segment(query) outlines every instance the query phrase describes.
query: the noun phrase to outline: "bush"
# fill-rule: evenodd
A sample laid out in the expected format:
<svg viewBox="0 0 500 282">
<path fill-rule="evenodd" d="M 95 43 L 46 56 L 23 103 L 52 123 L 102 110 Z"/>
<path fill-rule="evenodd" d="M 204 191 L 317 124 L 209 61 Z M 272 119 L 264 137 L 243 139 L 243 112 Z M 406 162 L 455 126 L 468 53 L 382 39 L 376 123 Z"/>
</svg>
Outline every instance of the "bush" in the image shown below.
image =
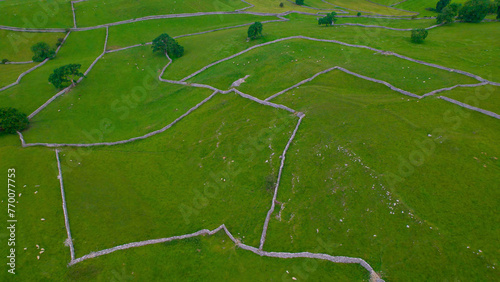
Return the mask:
<svg viewBox="0 0 500 282">
<path fill-rule="evenodd" d="M 448 6 L 443 9 L 443 11 L 437 17 L 437 24 L 442 24 L 440 23 L 446 24 L 453 23 L 457 14 L 457 13 L 454 9 L 449 6 Z"/>
<path fill-rule="evenodd" d="M 304 4 L 304 0 L 297 0 L 294 2 L 298 5 L 303 5 Z"/>
<path fill-rule="evenodd" d="M 4 64 L 8 62 L 9 62 L 9 60 L 5 58 L 3 59 L 2 59 L 1 63 Z"/>
<path fill-rule="evenodd" d="M 413 29 L 411 35 L 411 41 L 414 43 L 423 43 L 425 39 L 428 35 L 428 31 L 425 29 L 419 28 L 421 29 Z"/>
<path fill-rule="evenodd" d="M 254 24 L 250 25 L 247 32 L 248 38 L 253 39 L 255 39 L 262 36 L 263 25 L 259 22 L 255 22 Z"/>
<path fill-rule="evenodd" d="M 444 8 L 452 1 L 450 0 L 439 0 L 436 5 L 436 7 L 435 11 L 439 13 L 441 13 Z"/>
<path fill-rule="evenodd" d="M 488 12 L 489 2 L 488 0 L 468 0 L 463 6 L 460 10 L 458 15 L 458 19 L 465 22 L 476 23 L 481 22 L 486 16 Z"/>
<path fill-rule="evenodd" d="M 14 134 L 18 131 L 22 131 L 28 127 L 29 121 L 26 114 L 20 112 L 16 109 L 8 107 L 10 108 L 0 108 L 0 132 L 4 132 L 10 134 Z"/>
<path fill-rule="evenodd" d="M 48 58 L 51 59 L 55 57 L 55 50 L 51 48 L 50 47 L 47 43 L 43 42 L 39 42 L 31 47 L 32 52 L 33 50 L 34 55 L 31 59 L 35 62 L 41 62 Z"/>
<path fill-rule="evenodd" d="M 282 8 L 284 7 L 284 3 L 282 2 L 278 5 Z"/>
<path fill-rule="evenodd" d="M 357 17 L 360 17 L 361 15 L 361 13 L 359 11 L 357 14 Z"/>
</svg>

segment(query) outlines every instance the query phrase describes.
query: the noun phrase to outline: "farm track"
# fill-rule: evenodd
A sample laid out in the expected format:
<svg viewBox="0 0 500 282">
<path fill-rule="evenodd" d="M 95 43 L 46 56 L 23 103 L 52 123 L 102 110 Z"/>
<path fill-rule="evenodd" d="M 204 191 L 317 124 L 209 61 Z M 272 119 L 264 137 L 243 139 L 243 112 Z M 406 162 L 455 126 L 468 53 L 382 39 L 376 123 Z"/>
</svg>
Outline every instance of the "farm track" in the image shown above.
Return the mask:
<svg viewBox="0 0 500 282">
<path fill-rule="evenodd" d="M 60 184 L 63 210 L 68 238 L 66 242 L 70 248 L 71 260 L 68 266 L 93 258 L 121 250 L 206 235 L 213 235 L 223 230 L 236 246 L 262 256 L 281 258 L 307 258 L 327 260 L 336 263 L 357 263 L 364 267 L 369 273 L 373 281 L 382 281 L 368 263 L 362 259 L 342 256 L 333 256 L 326 254 L 304 252 L 296 253 L 263 251 L 270 217 L 274 211 L 277 196 L 282 172 L 285 165 L 285 155 L 293 140 L 305 115 L 285 106 L 268 101 L 298 86 L 311 81 L 318 76 L 334 70 L 338 70 L 370 81 L 383 84 L 395 91 L 419 99 L 458 87 L 475 87 L 490 84 L 500 87 L 500 83 L 489 81 L 479 76 L 470 73 L 416 60 L 405 56 L 361 45 L 354 45 L 335 40 L 327 40 L 301 36 L 293 36 L 253 46 L 236 54 L 208 65 L 179 81 L 164 79 L 162 77 L 165 71 L 173 61 L 167 56 L 169 61 L 160 74 L 158 79 L 163 82 L 210 89 L 213 93 L 164 128 L 142 136 L 120 141 L 90 144 L 61 144 L 39 143 L 25 143 L 23 135 L 18 132 L 23 147 L 37 146 L 56 147 L 76 147 L 109 146 L 127 143 L 147 138 L 162 133 L 207 102 L 217 94 L 227 94 L 233 92 L 243 97 L 266 106 L 285 110 L 296 115 L 298 120 L 294 130 L 286 145 L 281 157 L 281 162 L 271 206 L 265 218 L 259 249 L 242 243 L 234 237 L 224 224 L 212 230 L 203 229 L 193 233 L 165 238 L 130 243 L 91 253 L 75 259 L 74 247 L 72 241 L 66 204 L 63 180 L 58 149 L 55 150 L 59 173 L 58 177 Z M 263 100 L 244 93 L 234 88 L 227 90 L 221 90 L 209 85 L 185 82 L 189 79 L 215 65 L 245 53 L 253 49 L 291 39 L 300 39 L 340 44 L 346 46 L 367 49 L 386 55 L 390 55 L 427 66 L 458 73 L 471 77 L 480 82 L 476 84 L 461 84 L 446 88 L 435 90 L 421 96 L 409 92 L 393 86 L 387 82 L 364 76 L 338 66 L 333 67 L 320 72 L 298 83 Z M 144 45 L 140 44 L 125 47 L 120 49 L 107 51 L 108 27 L 112 26 L 147 20 L 169 18 L 189 17 L 222 14 L 248 14 L 266 16 L 275 16 L 280 19 L 266 22 L 288 21 L 284 16 L 293 13 L 312 15 L 318 14 L 291 11 L 279 14 L 246 12 L 245 10 L 254 7 L 249 2 L 243 1 L 251 6 L 232 12 L 215 12 L 179 14 L 146 17 L 91 27 L 78 28 L 73 4 L 84 0 L 71 2 L 73 12 L 74 26 L 65 36 L 63 43 L 67 38 L 71 31 L 81 31 L 102 28 L 106 28 L 106 38 L 103 51 L 86 70 L 85 74 L 89 73 L 93 67 L 105 54 L 125 50 Z M 493 113 L 467 105 L 449 98 L 441 96 L 439 98 L 466 108 L 480 112 L 496 118 L 500 118 L 498 114 Z M 28 32 L 64 32 L 64 29 L 28 29 L 0 26 L 0 29 Z M 30 119 L 41 111 L 57 98 L 67 92 L 70 88 L 68 87 L 59 92 L 31 114 Z M 48 58 L 41 63 L 20 75 L 16 82 L 1 89 L 2 91 L 18 84 L 23 76 L 46 63 Z M 196 33 L 178 36 L 177 38 L 202 34 L 215 31 L 246 26 L 251 24 L 244 24 Z M 411 29 L 398 29 L 380 26 L 356 24 L 342 24 L 373 28 L 385 28 L 385 29 L 406 31 Z M 428 29 L 434 28 L 440 25 L 428 27 Z M 12 62 L 17 63 L 32 63 L 30 62 Z M 61 44 L 56 52 L 63 46 Z M 84 79 L 80 78 L 77 83 Z"/>
</svg>

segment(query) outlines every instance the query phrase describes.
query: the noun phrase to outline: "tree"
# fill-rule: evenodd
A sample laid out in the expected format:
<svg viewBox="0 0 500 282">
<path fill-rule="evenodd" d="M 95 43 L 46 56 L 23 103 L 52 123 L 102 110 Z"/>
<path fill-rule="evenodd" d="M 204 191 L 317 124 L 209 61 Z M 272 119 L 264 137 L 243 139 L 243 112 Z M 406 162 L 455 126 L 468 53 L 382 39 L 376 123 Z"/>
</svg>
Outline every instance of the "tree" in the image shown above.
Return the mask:
<svg viewBox="0 0 500 282">
<path fill-rule="evenodd" d="M 165 33 L 164 33 L 159 36 L 153 40 L 152 45 L 153 52 L 158 52 L 162 54 L 166 54 L 167 53 L 169 57 L 173 58 L 177 58 L 182 57 L 184 53 L 184 49 L 176 40 Z"/>
<path fill-rule="evenodd" d="M 357 17 L 360 17 L 361 15 L 361 13 L 359 11 L 357 14 Z"/>
<path fill-rule="evenodd" d="M 41 62 L 48 58 L 50 59 L 54 58 L 55 54 L 55 50 L 51 48 L 50 47 L 47 43 L 43 42 L 39 42 L 31 47 L 32 52 L 33 50 L 34 55 L 31 59 L 36 62 Z"/>
<path fill-rule="evenodd" d="M 411 41 L 414 43 L 423 43 L 425 39 L 428 35 L 428 31 L 425 29 L 422 28 L 418 29 L 413 29 L 411 35 Z"/>
<path fill-rule="evenodd" d="M 69 81 L 73 87 L 74 86 L 78 78 L 85 75 L 79 71 L 81 64 L 67 64 L 69 65 L 62 66 L 54 70 L 52 74 L 49 77 L 48 81 L 53 84 L 57 88 L 62 88 L 67 85 Z"/>
<path fill-rule="evenodd" d="M 444 8 L 452 1 L 450 0 L 439 0 L 436 5 L 436 12 L 441 13 Z"/>
<path fill-rule="evenodd" d="M 254 39 L 255 39 L 262 36 L 263 25 L 259 22 L 255 22 L 254 24 L 250 25 L 247 33 L 249 38 Z"/>
<path fill-rule="evenodd" d="M 278 5 L 282 8 L 284 7 L 284 3 L 282 2 Z"/>
<path fill-rule="evenodd" d="M 298 5 L 304 5 L 304 0 L 297 0 L 294 2 Z"/>
<path fill-rule="evenodd" d="M 16 109 L 8 107 L 10 108 L 0 108 L 0 132 L 4 132 L 10 134 L 14 134 L 18 131 L 22 131 L 28 127 L 29 121 L 26 114 L 20 112 Z"/>
<path fill-rule="evenodd" d="M 318 25 L 320 25 L 324 24 L 326 26 L 331 25 L 335 23 L 337 19 L 336 16 L 337 15 L 336 12 L 331 12 L 331 13 L 326 15 L 325 17 L 318 19 Z"/>
<path fill-rule="evenodd" d="M 497 12 L 497 14 L 496 19 L 500 19 L 500 1 L 496 2 L 498 3 Z"/>
<path fill-rule="evenodd" d="M 455 11 L 453 7 L 447 6 L 442 11 L 437 17 L 437 24 L 442 24 L 440 23 L 446 24 L 453 23 L 457 14 L 456 9 Z"/>
<path fill-rule="evenodd" d="M 463 6 L 460 10 L 458 15 L 458 19 L 466 22 L 477 23 L 482 21 L 486 16 L 488 12 L 489 0 L 468 0 Z"/>
</svg>

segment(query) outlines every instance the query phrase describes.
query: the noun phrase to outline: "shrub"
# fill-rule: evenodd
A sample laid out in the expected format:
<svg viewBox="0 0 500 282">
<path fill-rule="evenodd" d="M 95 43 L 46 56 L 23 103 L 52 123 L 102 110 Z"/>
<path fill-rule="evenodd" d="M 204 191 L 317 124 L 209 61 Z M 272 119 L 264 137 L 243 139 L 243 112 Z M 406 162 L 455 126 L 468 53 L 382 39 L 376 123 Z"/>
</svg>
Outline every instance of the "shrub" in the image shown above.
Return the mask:
<svg viewBox="0 0 500 282">
<path fill-rule="evenodd" d="M 445 24 L 453 23 L 457 14 L 457 12 L 452 8 L 448 6 L 443 9 L 443 11 L 437 17 L 437 23 L 440 24 L 442 23 Z"/>
<path fill-rule="evenodd" d="M 439 13 L 441 13 L 444 8 L 452 1 L 450 0 L 439 0 L 436 5 L 436 7 L 435 11 Z"/>
<path fill-rule="evenodd" d="M 294 2 L 298 5 L 303 5 L 304 4 L 304 0 L 297 0 Z"/>
<path fill-rule="evenodd" d="M 9 60 L 5 58 L 3 59 L 2 59 L 1 63 L 4 64 L 8 62 L 9 62 Z"/>
<path fill-rule="evenodd" d="M 247 32 L 248 38 L 253 39 L 255 39 L 262 36 L 263 25 L 259 22 L 255 22 L 254 24 L 250 25 Z"/>
<path fill-rule="evenodd" d="M 357 14 L 358 17 L 362 15 L 361 14 L 359 11 Z"/>
<path fill-rule="evenodd" d="M 482 21 L 486 16 L 488 12 L 489 2 L 488 0 L 468 0 L 463 6 L 460 10 L 458 15 L 458 19 L 466 22 L 477 23 Z"/>
<path fill-rule="evenodd" d="M 26 114 L 20 112 L 16 109 L 8 107 L 10 108 L 0 108 L 0 132 L 4 132 L 10 134 L 14 134 L 18 131 L 22 131 L 28 127 L 29 121 Z"/>
<path fill-rule="evenodd" d="M 425 39 L 428 35 L 428 31 L 425 29 L 419 28 L 421 29 L 413 29 L 411 35 L 411 41 L 414 43 L 423 43 Z"/>
<path fill-rule="evenodd" d="M 278 5 L 282 8 L 284 7 L 284 3 L 282 2 Z"/>
</svg>

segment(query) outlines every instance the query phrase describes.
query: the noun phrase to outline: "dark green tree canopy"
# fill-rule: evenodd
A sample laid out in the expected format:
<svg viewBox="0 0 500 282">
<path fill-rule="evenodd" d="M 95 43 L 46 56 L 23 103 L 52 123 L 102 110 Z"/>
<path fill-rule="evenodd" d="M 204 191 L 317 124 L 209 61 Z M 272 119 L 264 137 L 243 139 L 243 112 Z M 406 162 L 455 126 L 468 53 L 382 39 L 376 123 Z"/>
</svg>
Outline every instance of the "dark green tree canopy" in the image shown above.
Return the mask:
<svg viewBox="0 0 500 282">
<path fill-rule="evenodd" d="M 78 78 L 85 75 L 79 71 L 81 66 L 80 64 L 67 64 L 69 65 L 62 66 L 54 70 L 53 72 L 49 77 L 48 81 L 53 84 L 57 88 L 62 88 L 69 85 L 67 84 L 69 83 L 74 86 Z"/>
<path fill-rule="evenodd" d="M 31 59 L 36 62 L 41 62 L 47 58 L 51 59 L 55 57 L 55 50 L 51 48 L 50 47 L 47 43 L 43 42 L 39 42 L 31 47 L 32 52 L 33 50 L 34 55 Z"/>
<path fill-rule="evenodd" d="M 466 22 L 477 23 L 482 21 L 486 16 L 488 12 L 489 6 L 489 0 L 468 0 L 463 6 L 460 10 L 458 15 L 458 19 Z"/>
<path fill-rule="evenodd" d="M 436 11 L 439 13 L 441 13 L 444 8 L 452 1 L 450 0 L 439 0 L 436 5 Z"/>
<path fill-rule="evenodd" d="M 152 45 L 153 52 L 158 52 L 162 54 L 168 54 L 169 57 L 174 58 L 178 58 L 183 56 L 184 52 L 184 48 L 180 45 L 178 43 L 175 39 L 171 37 L 168 34 L 164 33 L 159 36 L 153 40 Z"/>
<path fill-rule="evenodd" d="M 450 5 L 446 7 L 442 10 L 442 11 L 437 17 L 437 23 L 440 24 L 442 23 L 447 24 L 453 23 L 457 14 L 457 10 L 459 9 L 456 9 Z"/>
<path fill-rule="evenodd" d="M 29 121 L 26 114 L 20 112 L 16 109 L 8 107 L 10 108 L 0 108 L 0 132 L 6 132 L 4 133 L 14 134 L 18 131 L 22 131 L 28 127 Z"/>
<path fill-rule="evenodd" d="M 413 29 L 411 35 L 411 41 L 414 43 L 423 43 L 425 39 L 428 35 L 428 31 L 425 29 L 422 28 L 418 29 Z"/>
<path fill-rule="evenodd" d="M 303 5 L 304 4 L 304 0 L 297 0 L 294 2 L 298 5 Z"/>
<path fill-rule="evenodd" d="M 250 25 L 247 33 L 248 37 L 248 38 L 255 39 L 262 36 L 263 25 L 259 22 L 255 22 L 254 24 Z"/>
<path fill-rule="evenodd" d="M 337 15 L 336 12 L 332 12 L 328 14 L 325 17 L 318 19 L 318 23 L 319 25 L 323 25 L 327 26 L 331 25 L 335 23 L 337 19 L 336 16 Z"/>
</svg>

